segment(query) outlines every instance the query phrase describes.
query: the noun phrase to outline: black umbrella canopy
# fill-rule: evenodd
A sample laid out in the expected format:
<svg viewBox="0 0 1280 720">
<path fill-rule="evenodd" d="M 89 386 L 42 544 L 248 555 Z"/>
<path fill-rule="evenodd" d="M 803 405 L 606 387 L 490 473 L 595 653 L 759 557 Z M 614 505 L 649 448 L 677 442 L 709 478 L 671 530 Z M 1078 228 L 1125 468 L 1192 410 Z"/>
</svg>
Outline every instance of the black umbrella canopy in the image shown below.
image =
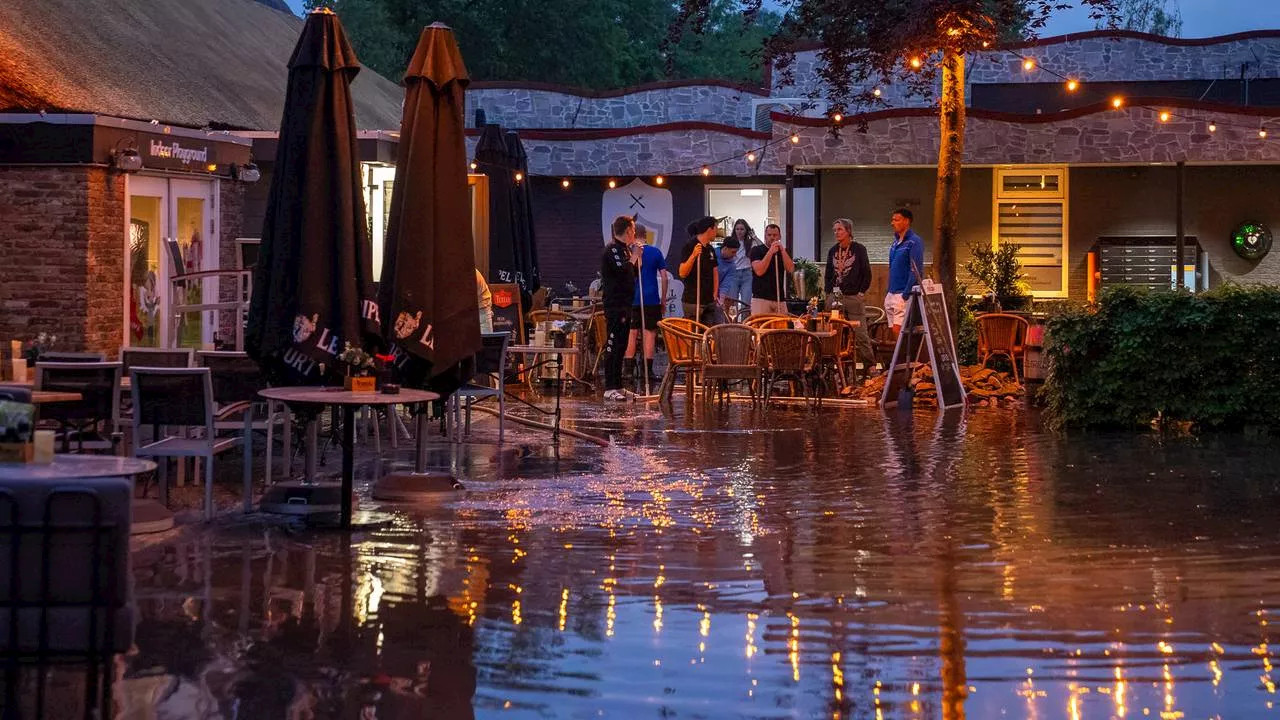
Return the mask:
<svg viewBox="0 0 1280 720">
<path fill-rule="evenodd" d="M 361 67 L 337 16 L 327 10 L 310 13 L 289 63 L 288 85 L 245 338 L 248 352 L 279 380 L 314 382 L 322 379 L 322 369 L 335 374 L 341 364 L 337 358 L 347 343 L 365 347 L 379 343 L 378 309 L 373 297 L 371 246 L 367 231 L 350 82 Z"/>
<path fill-rule="evenodd" d="M 509 154 L 503 130 L 498 124 L 488 124 L 482 129 L 475 148 L 475 159 L 479 170 L 489 177 L 490 214 L 489 243 L 489 281 L 495 283 L 521 283 L 526 308 L 529 301 L 528 291 L 523 287 L 524 277 L 516 255 L 516 240 L 514 236 L 512 201 L 514 194 L 515 159 Z"/>
<path fill-rule="evenodd" d="M 395 185 L 385 248 L 379 298 L 383 310 L 385 338 L 394 345 L 395 364 L 405 382 L 448 394 L 464 379 L 457 369 L 480 349 L 480 339 L 463 116 L 465 87 L 470 82 L 452 30 L 438 23 L 424 29 L 405 76 L 407 91 L 398 149 Z"/>
<path fill-rule="evenodd" d="M 508 131 L 504 137 L 510 159 L 515 170 L 523 180 L 515 182 L 512 187 L 511 211 L 516 261 L 523 280 L 522 289 L 528 293 L 536 292 L 541 286 L 532 208 L 532 190 L 528 170 L 528 158 L 517 132 Z"/>
</svg>

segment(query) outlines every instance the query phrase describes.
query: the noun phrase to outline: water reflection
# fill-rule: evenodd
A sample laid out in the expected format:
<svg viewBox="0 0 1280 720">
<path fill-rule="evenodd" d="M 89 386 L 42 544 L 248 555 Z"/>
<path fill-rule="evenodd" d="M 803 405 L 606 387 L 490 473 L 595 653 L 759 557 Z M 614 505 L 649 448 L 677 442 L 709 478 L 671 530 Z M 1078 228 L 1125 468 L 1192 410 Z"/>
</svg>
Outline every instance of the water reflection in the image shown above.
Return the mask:
<svg viewBox="0 0 1280 720">
<path fill-rule="evenodd" d="M 613 409 L 589 421 L 642 444 L 547 454 L 479 447 L 447 460 L 473 472 L 468 493 L 454 502 L 402 512 L 393 528 L 351 537 L 286 533 L 282 528 L 229 523 L 137 552 L 134 557 L 140 614 L 136 652 L 121 661 L 118 691 L 128 717 L 467 718 L 500 712 L 517 717 L 635 716 L 897 718 L 1255 717 L 1274 711 L 1275 687 L 1268 623 L 1280 574 L 1276 525 L 1280 453 L 1261 443 L 1110 437 L 1059 439 L 1039 433 L 1033 417 L 997 412 L 947 416 L 853 412 L 816 416 L 803 411 L 733 409 L 681 418 L 627 417 Z"/>
</svg>

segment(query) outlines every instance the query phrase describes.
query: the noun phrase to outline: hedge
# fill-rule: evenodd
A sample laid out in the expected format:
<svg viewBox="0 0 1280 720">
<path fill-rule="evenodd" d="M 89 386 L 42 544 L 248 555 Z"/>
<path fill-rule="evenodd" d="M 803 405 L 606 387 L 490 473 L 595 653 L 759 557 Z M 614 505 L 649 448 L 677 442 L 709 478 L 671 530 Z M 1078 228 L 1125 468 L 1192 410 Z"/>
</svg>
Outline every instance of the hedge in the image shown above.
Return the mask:
<svg viewBox="0 0 1280 720">
<path fill-rule="evenodd" d="M 1096 307 L 1067 309 L 1047 321 L 1045 354 L 1050 368 L 1042 394 L 1051 424 L 1058 428 L 1129 428 L 1191 424 L 1195 429 L 1232 430 L 1280 429 L 1280 288 L 1229 285 L 1204 293 L 1148 292 L 1123 286 L 1104 293 Z"/>
</svg>

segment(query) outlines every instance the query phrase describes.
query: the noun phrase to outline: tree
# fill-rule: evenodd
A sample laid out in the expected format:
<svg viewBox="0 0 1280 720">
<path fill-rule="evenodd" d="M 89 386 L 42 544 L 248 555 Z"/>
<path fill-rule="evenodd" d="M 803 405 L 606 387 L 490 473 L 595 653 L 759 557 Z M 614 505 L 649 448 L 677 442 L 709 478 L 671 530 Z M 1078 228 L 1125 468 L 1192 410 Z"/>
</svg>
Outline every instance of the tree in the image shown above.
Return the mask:
<svg viewBox="0 0 1280 720">
<path fill-rule="evenodd" d="M 966 55 L 1018 37 L 1032 38 L 1054 11 L 1069 6 L 1062 0 L 779 0 L 784 16 L 778 29 L 765 41 L 765 58 L 773 61 L 776 75 L 785 83 L 793 80 L 796 51 L 815 42 L 825 94 L 830 110 L 858 122 L 857 113 L 885 105 L 874 89 L 895 80 L 905 83 L 913 95 L 932 96 L 940 72 L 941 80 L 937 101 L 940 137 L 936 185 L 932 253 L 935 270 L 951 301 L 955 301 L 958 216 L 966 115 L 965 85 Z M 670 29 L 669 43 L 678 42 L 687 28 L 696 33 L 710 14 L 712 0 L 681 0 L 680 13 Z M 1115 25 L 1116 0 L 1077 0 L 1096 19 Z M 743 13 L 748 20 L 760 10 L 762 0 L 751 0 Z"/>
<path fill-rule="evenodd" d="M 666 64 L 663 45 L 670 25 L 677 20 L 677 6 L 670 0 L 308 0 L 307 7 L 327 6 L 339 14 L 362 62 L 382 75 L 399 80 L 424 26 L 440 20 L 454 29 L 473 80 L 529 80 L 596 89 L 612 89 L 669 78 L 708 77 L 758 83 L 762 74 L 760 52 L 766 37 L 778 26 L 780 15 L 765 12 L 748 25 L 739 14 L 736 0 L 708 0 L 710 15 L 700 34 L 691 34 L 673 50 L 679 61 Z"/>
<path fill-rule="evenodd" d="M 1180 10 L 1175 1 L 1171 4 L 1171 0 L 1118 0 L 1117 14 L 1119 18 L 1119 27 L 1132 30 L 1170 37 L 1181 37 L 1182 21 Z"/>
</svg>

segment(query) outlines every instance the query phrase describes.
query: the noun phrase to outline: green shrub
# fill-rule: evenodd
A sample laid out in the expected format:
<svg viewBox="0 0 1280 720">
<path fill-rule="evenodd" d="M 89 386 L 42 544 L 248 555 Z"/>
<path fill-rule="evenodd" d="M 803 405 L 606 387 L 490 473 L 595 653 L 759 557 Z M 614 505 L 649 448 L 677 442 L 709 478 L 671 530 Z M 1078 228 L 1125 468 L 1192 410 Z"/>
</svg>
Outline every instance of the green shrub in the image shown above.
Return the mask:
<svg viewBox="0 0 1280 720">
<path fill-rule="evenodd" d="M 1280 312 L 1280 288 L 1227 286 L 1202 294 L 1162 292 L 1152 293 L 1124 286 L 1105 292 L 1096 308 L 1066 308 L 1047 322 L 1045 354 L 1050 366 L 1043 393 L 1051 423 L 1058 428 L 1132 428 L 1189 423 L 1198 429 L 1239 430 L 1280 427 Z"/>
</svg>

